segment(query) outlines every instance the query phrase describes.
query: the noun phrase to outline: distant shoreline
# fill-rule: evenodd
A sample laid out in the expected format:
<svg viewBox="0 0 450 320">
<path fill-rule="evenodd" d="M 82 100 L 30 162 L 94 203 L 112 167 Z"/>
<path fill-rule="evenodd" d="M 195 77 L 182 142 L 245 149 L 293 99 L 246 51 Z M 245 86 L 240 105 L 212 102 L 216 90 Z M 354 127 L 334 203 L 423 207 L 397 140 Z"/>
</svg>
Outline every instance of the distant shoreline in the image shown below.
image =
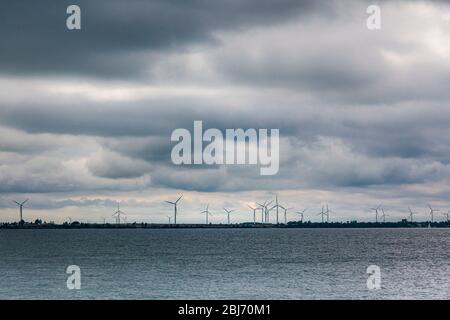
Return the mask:
<svg viewBox="0 0 450 320">
<path fill-rule="evenodd" d="M 285 224 L 255 223 L 250 222 L 233 224 L 175 224 L 139 223 L 116 224 L 102 223 L 82 223 L 76 222 L 59 224 L 49 223 L 4 223 L 0 224 L 0 229 L 231 229 L 250 229 L 272 228 L 291 229 L 305 229 L 328 228 L 340 228 L 344 229 L 355 228 L 444 228 L 450 228 L 450 222 L 409 222 L 404 220 L 399 222 L 358 222 L 354 221 L 350 222 L 294 222 L 289 222 Z"/>
</svg>

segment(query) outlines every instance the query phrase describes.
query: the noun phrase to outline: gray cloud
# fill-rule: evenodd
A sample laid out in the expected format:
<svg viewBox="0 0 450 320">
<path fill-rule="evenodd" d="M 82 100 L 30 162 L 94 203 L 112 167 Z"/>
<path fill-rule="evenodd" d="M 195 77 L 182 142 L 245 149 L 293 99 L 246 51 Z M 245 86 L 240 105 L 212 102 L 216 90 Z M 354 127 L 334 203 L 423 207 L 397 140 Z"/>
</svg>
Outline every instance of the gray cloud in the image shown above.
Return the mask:
<svg viewBox="0 0 450 320">
<path fill-rule="evenodd" d="M 87 166 L 91 173 L 96 176 L 106 178 L 114 179 L 133 178 L 137 178 L 150 171 L 150 165 L 144 161 L 133 159 L 107 150 L 103 150 L 88 160 Z"/>
<path fill-rule="evenodd" d="M 37 208 L 93 207 L 113 204 L 122 194 L 129 206 L 139 208 L 143 200 L 130 201 L 148 193 L 165 197 L 184 192 L 193 212 L 202 195 L 219 203 L 216 193 L 231 205 L 240 192 L 255 198 L 272 196 L 277 189 L 290 196 L 288 202 L 307 201 L 323 202 L 331 199 L 345 204 L 344 210 L 363 207 L 380 198 L 387 199 L 395 209 L 407 202 L 434 201 L 443 204 L 448 200 L 450 175 L 449 118 L 450 48 L 447 41 L 450 31 L 440 12 L 450 13 L 449 4 L 442 2 L 382 2 L 383 26 L 381 32 L 370 32 L 365 27 L 367 1 L 281 1 L 277 2 L 249 0 L 218 3 L 207 1 L 111 1 L 79 2 L 83 13 L 83 29 L 78 33 L 65 30 L 65 9 L 69 2 L 26 3 L 14 1 L 3 2 L 0 6 L 0 91 L 0 193 L 7 195 L 33 194 Z M 170 133 L 178 127 L 192 130 L 193 120 L 202 120 L 205 128 L 280 128 L 281 138 L 279 175 L 271 177 L 260 177 L 258 168 L 246 166 L 174 166 L 170 160 Z M 39 202 L 38 194 L 50 197 Z"/>
<path fill-rule="evenodd" d="M 36 2 L 8 1 L 2 2 L 0 13 L 0 36 L 2 40 L 0 48 L 0 70 L 10 73 L 34 74 L 38 73 L 55 74 L 80 74 L 105 77 L 132 77 L 145 74 L 145 67 L 156 52 L 185 50 L 194 43 L 214 43 L 214 31 L 227 29 L 236 30 L 244 29 L 256 24 L 269 24 L 278 23 L 310 10 L 316 6 L 315 1 L 283 0 L 276 3 L 256 0 L 216 2 L 197 0 L 187 1 L 157 0 L 147 1 L 137 0 L 124 2 L 114 0 L 90 1 L 80 0 L 75 2 L 82 9 L 82 30 L 73 32 L 66 29 L 66 7 L 74 3 L 70 1 L 44 1 Z"/>
</svg>

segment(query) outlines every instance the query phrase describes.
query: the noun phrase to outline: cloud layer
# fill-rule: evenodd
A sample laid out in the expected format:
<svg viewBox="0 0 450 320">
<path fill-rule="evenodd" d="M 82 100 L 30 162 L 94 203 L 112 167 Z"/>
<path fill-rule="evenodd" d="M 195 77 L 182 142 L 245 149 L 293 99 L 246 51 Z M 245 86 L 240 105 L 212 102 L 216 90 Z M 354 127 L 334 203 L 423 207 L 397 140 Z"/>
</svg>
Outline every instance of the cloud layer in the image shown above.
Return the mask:
<svg viewBox="0 0 450 320">
<path fill-rule="evenodd" d="M 67 3 L 50 1 L 28 4 L 9 0 L 0 5 L 0 177 L 1 206 L 6 219 L 16 219 L 10 199 L 30 196 L 38 217 L 46 207 L 54 220 L 59 211 L 87 219 L 89 215 L 99 218 L 98 203 L 109 206 L 119 199 L 135 210 L 135 220 L 164 221 L 171 210 L 160 203 L 184 192 L 187 219 L 202 220 L 197 212 L 204 202 L 220 208 L 225 205 L 238 206 L 242 212 L 239 221 L 247 219 L 246 204 L 279 193 L 290 206 L 320 207 L 322 203 L 329 202 L 338 207 L 342 218 L 370 219 L 366 208 L 382 202 L 400 218 L 407 205 L 423 207 L 429 202 L 442 207 L 447 206 L 450 176 L 450 94 L 448 88 L 450 77 L 450 7 L 447 2 L 415 1 L 380 2 L 382 13 L 382 30 L 372 32 L 365 27 L 367 1 L 247 1 L 202 1 L 78 1 L 82 11 L 82 31 L 68 31 L 65 27 Z M 258 168 L 249 166 L 177 167 L 170 162 L 170 133 L 177 128 L 192 129 L 194 120 L 202 120 L 205 128 L 280 128 L 280 172 L 274 177 L 260 177 Z M 157 208 L 151 217 L 147 213 L 151 207 Z"/>
</svg>

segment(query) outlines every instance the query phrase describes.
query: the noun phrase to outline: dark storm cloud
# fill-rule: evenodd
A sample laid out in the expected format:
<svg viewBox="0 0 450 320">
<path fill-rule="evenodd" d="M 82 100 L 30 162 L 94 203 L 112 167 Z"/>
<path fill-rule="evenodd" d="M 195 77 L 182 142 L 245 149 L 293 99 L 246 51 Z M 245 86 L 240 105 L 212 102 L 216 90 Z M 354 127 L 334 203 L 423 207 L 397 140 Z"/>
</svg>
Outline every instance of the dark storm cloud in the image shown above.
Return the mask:
<svg viewBox="0 0 450 320">
<path fill-rule="evenodd" d="M 130 1 L 108 0 L 86 1 L 23 1 L 7 0 L 0 3 L 0 72 L 31 74 L 44 73 L 86 74 L 105 77 L 130 77 L 141 73 L 152 60 L 151 54 L 160 51 L 179 51 L 194 43 L 214 42 L 213 33 L 218 30 L 240 30 L 256 24 L 267 25 L 284 21 L 299 14 L 308 12 L 317 5 L 315 1 L 283 0 L 275 2 L 264 0 L 215 1 L 199 0 L 183 1 L 161 0 L 146 1 L 136 0 Z M 66 27 L 66 9 L 71 3 L 81 6 L 82 16 L 82 31 L 69 31 Z M 142 56 L 143 52 L 148 52 L 148 56 Z"/>
<path fill-rule="evenodd" d="M 0 15 L 0 77 L 0 84 L 7 88 L 0 93 L 0 192 L 62 192 L 87 194 L 98 191 L 139 192 L 149 187 L 206 192 L 229 192 L 261 190 L 326 190 L 332 192 L 345 188 L 353 193 L 386 190 L 382 197 L 417 198 L 421 192 L 448 198 L 444 188 L 425 188 L 434 184 L 447 184 L 450 179 L 450 111 L 448 107 L 450 74 L 444 28 L 413 4 L 402 6 L 403 2 L 383 2 L 383 29 L 379 32 L 370 32 L 365 28 L 366 2 L 258 1 L 127 1 L 102 1 L 78 2 L 82 10 L 83 30 L 70 32 L 65 29 L 65 9 L 69 2 L 33 3 L 2 1 Z M 202 120 L 205 128 L 279 128 L 282 139 L 280 149 L 281 162 L 278 176 L 261 177 L 257 167 L 235 166 L 174 166 L 170 160 L 170 133 L 177 128 L 192 129 L 194 120 Z M 56 206 L 87 206 L 96 204 L 68 201 Z M 437 18 L 433 2 L 427 12 Z M 404 190 L 410 186 L 418 187 L 422 190 Z"/>
<path fill-rule="evenodd" d="M 257 102 L 242 105 L 236 112 L 230 112 L 230 105 L 216 99 L 202 99 L 174 98 L 122 103 L 95 103 L 87 101 L 73 103 L 67 103 L 63 106 L 54 105 L 4 106 L 0 107 L 0 124 L 35 134 L 89 135 L 103 137 L 99 141 L 107 148 L 133 158 L 142 159 L 149 162 L 170 161 L 170 152 L 173 145 L 170 141 L 170 134 L 174 129 L 185 128 L 192 131 L 194 120 L 203 120 L 204 129 L 217 128 L 225 132 L 226 128 L 279 128 L 283 137 L 295 137 L 301 141 L 315 141 L 318 136 L 333 137 L 341 139 L 352 146 L 357 152 L 376 157 L 424 158 L 434 157 L 444 161 L 450 161 L 448 149 L 448 119 L 450 112 L 445 105 L 410 104 L 391 107 L 328 106 L 312 107 L 286 103 L 279 103 L 277 107 L 279 111 L 274 115 L 271 103 L 261 104 Z M 27 142 L 21 137 L 19 145 L 10 139 L 3 142 L 5 150 L 29 147 L 32 151 L 37 146 L 49 148 L 61 142 L 51 142 L 44 137 Z"/>
<path fill-rule="evenodd" d="M 285 119 L 280 114 L 271 119 L 272 106 L 255 104 L 245 105 L 236 105 L 220 99 L 196 98 L 183 98 L 168 98 L 145 100 L 137 102 L 111 102 L 107 103 L 87 101 L 66 101 L 63 106 L 58 103 L 47 103 L 25 104 L 18 106 L 12 104 L 8 105 L 0 103 L 0 124 L 30 133 L 49 133 L 58 134 L 89 135 L 105 137 L 112 137 L 129 136 L 134 137 L 153 136 L 166 137 L 166 141 L 170 141 L 170 133 L 177 128 L 193 129 L 193 120 L 203 120 L 205 130 L 211 127 L 223 130 L 234 127 L 249 128 L 278 128 L 282 125 L 285 135 L 297 129 L 298 123 L 295 119 Z M 159 141 L 159 148 L 163 148 L 161 139 Z M 234 107 L 235 111 L 231 112 Z"/>
<path fill-rule="evenodd" d="M 149 173 L 150 169 L 150 165 L 144 161 L 137 159 L 133 159 L 127 156 L 105 150 L 102 150 L 98 155 L 88 161 L 87 166 L 91 173 L 96 176 L 105 178 L 114 179 L 135 178 L 140 177 L 146 173 Z"/>
<path fill-rule="evenodd" d="M 102 139 L 100 141 L 104 147 L 108 149 L 130 157 L 144 160 L 150 163 L 161 162 L 169 163 L 171 150 L 172 148 L 169 135 L 160 135 L 162 136 L 154 135 L 156 136 L 140 137 L 125 137 Z"/>
</svg>

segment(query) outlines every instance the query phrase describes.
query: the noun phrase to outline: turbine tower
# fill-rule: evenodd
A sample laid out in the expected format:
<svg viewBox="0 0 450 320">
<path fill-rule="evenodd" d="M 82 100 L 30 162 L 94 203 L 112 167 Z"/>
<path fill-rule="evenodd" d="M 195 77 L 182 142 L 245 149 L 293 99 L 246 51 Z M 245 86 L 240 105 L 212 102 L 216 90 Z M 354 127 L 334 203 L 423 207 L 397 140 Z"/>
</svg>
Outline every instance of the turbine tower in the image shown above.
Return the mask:
<svg viewBox="0 0 450 320">
<path fill-rule="evenodd" d="M 409 218 L 410 218 L 410 222 L 413 222 L 413 216 L 418 213 L 414 212 L 413 211 L 409 206 L 408 209 L 410 213 Z"/>
<path fill-rule="evenodd" d="M 230 223 L 230 213 L 234 212 L 236 210 L 232 209 L 234 210 L 229 210 L 225 208 L 223 208 L 226 213 L 227 213 L 228 223 L 229 225 Z"/>
<path fill-rule="evenodd" d="M 384 208 L 382 208 L 381 211 L 382 211 L 382 215 L 383 223 L 386 223 L 386 216 L 389 216 L 385 214 Z"/>
<path fill-rule="evenodd" d="M 435 222 L 434 221 L 434 212 L 441 211 L 437 209 L 433 209 L 431 206 L 431 205 L 428 204 L 429 209 L 430 207 L 430 211 L 431 223 Z"/>
<path fill-rule="evenodd" d="M 286 208 L 280 205 L 280 208 L 284 210 L 284 224 L 287 224 L 287 211 L 293 209 L 292 207 L 290 208 Z"/>
<path fill-rule="evenodd" d="M 117 211 L 111 216 L 115 216 L 116 218 L 116 224 L 120 224 L 121 222 L 121 215 L 126 213 L 120 210 L 120 204 L 118 201 L 117 206 Z"/>
<path fill-rule="evenodd" d="M 285 209 L 278 203 L 278 197 L 276 194 L 275 205 L 271 208 L 268 210 L 271 211 L 271 210 L 276 208 L 276 223 L 279 224 L 279 208 Z"/>
<path fill-rule="evenodd" d="M 264 223 L 264 211 L 265 205 L 267 201 L 265 201 L 264 204 L 257 203 L 257 204 L 260 208 L 261 212 L 261 223 Z"/>
<path fill-rule="evenodd" d="M 446 218 L 446 222 L 449 222 L 450 220 L 450 210 L 448 210 L 447 213 L 442 213 L 442 216 L 443 214 Z"/>
<path fill-rule="evenodd" d="M 169 226 L 171 223 L 171 219 L 172 217 L 171 216 L 167 216 L 169 222 Z"/>
<path fill-rule="evenodd" d="M 101 217 L 103 221 L 103 224 L 106 224 L 106 218 L 103 216 Z"/>
<path fill-rule="evenodd" d="M 272 200 L 268 202 L 267 203 L 265 206 L 265 222 L 268 223 L 270 222 L 270 211 L 274 208 L 270 208 L 269 210 L 269 205 L 273 203 L 273 200 Z"/>
<path fill-rule="evenodd" d="M 269 219 L 268 214 L 269 216 L 269 211 L 268 207 L 273 201 L 268 202 L 267 199 L 263 204 L 257 203 L 261 208 L 262 222 L 263 223 L 268 222 Z"/>
<path fill-rule="evenodd" d="M 321 216 L 322 221 L 320 222 L 324 223 L 324 216 L 327 216 L 328 217 L 327 213 L 324 209 L 324 206 L 323 205 L 320 213 L 319 211 L 318 215 L 322 215 Z"/>
<path fill-rule="evenodd" d="M 303 222 L 304 218 L 304 212 L 307 210 L 305 209 L 304 209 L 300 211 L 295 212 L 301 216 L 301 222 Z"/>
<path fill-rule="evenodd" d="M 325 211 L 327 218 L 327 224 L 329 221 L 329 217 L 331 210 L 329 210 L 329 207 L 327 203 L 326 207 L 326 211 Z"/>
<path fill-rule="evenodd" d="M 19 223 L 23 223 L 24 222 L 23 217 L 23 208 L 24 204 L 30 199 L 26 199 L 26 200 L 20 203 L 16 201 L 12 201 L 14 202 L 19 206 L 20 216 L 20 218 Z"/>
<path fill-rule="evenodd" d="M 248 206 L 252 211 L 253 209 L 253 222 L 255 225 L 256 221 L 256 210 L 258 210 L 258 208 L 253 208 L 252 206 L 248 205 Z"/>
<path fill-rule="evenodd" d="M 208 218 L 211 214 L 212 215 L 210 211 L 209 210 L 209 205 L 208 203 L 205 210 L 201 212 L 202 214 L 205 213 L 206 223 L 207 225 L 208 223 Z"/>
<path fill-rule="evenodd" d="M 175 202 L 167 201 L 164 202 L 174 205 L 174 224 L 177 224 L 177 204 L 179 201 L 183 196 L 182 194 Z"/>
<path fill-rule="evenodd" d="M 376 219 L 376 223 L 378 223 L 378 219 L 379 209 L 381 208 L 381 204 L 379 205 L 378 206 L 374 208 L 370 208 L 370 210 L 375 211 Z"/>
</svg>

